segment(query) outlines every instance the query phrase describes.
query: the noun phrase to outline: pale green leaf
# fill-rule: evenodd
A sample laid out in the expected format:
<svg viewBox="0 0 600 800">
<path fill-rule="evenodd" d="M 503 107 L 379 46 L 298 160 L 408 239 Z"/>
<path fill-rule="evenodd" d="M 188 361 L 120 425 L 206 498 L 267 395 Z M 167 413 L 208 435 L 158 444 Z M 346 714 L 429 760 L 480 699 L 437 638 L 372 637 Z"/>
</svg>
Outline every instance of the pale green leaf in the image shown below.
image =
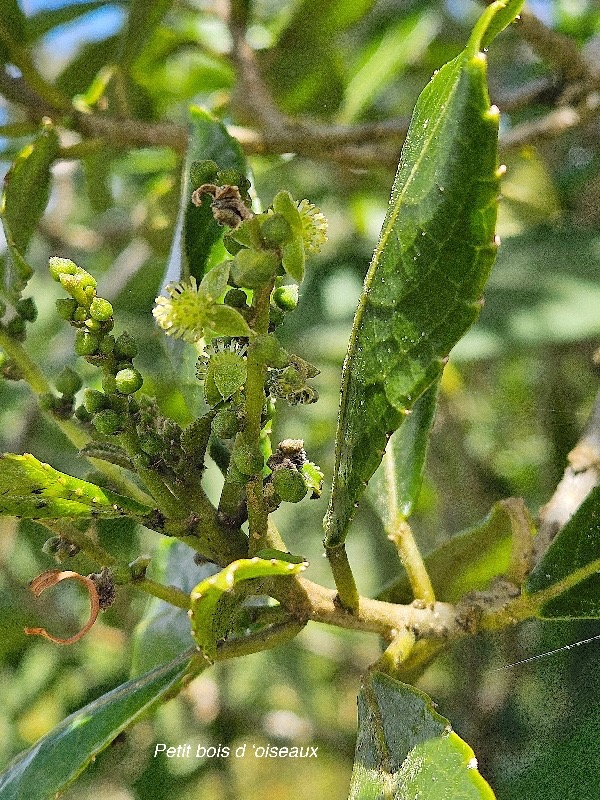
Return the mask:
<svg viewBox="0 0 600 800">
<path fill-rule="evenodd" d="M 41 462 L 32 455 L 2 454 L 0 458 L 0 514 L 15 516 L 32 519 L 46 519 L 98 517 L 143 516 L 153 510 L 130 498 L 119 495 L 88 482 L 59 472 L 49 465 Z"/>
</svg>

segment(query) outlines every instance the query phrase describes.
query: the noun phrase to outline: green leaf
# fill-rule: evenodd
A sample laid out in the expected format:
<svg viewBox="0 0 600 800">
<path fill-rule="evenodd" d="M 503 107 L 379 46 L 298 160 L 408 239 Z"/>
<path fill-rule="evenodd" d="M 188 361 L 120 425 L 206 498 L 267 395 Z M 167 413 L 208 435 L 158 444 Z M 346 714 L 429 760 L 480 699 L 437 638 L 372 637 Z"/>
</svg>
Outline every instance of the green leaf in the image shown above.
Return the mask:
<svg viewBox="0 0 600 800">
<path fill-rule="evenodd" d="M 33 271 L 24 258 L 31 239 L 47 205 L 50 191 L 51 179 L 50 169 L 57 155 L 59 146 L 58 137 L 52 124 L 48 123 L 42 129 L 36 139 L 22 150 L 5 176 L 2 197 L 0 201 L 0 212 L 8 249 L 8 256 L 4 278 L 1 282 L 0 289 L 10 301 L 15 302 L 24 288 Z"/>
<path fill-rule="evenodd" d="M 142 516 L 152 510 L 130 498 L 119 495 L 88 482 L 59 472 L 47 464 L 40 462 L 32 455 L 2 454 L 0 458 L 0 514 L 15 516 L 32 519 L 56 519 L 60 518 Z"/>
<path fill-rule="evenodd" d="M 496 254 L 494 235 L 498 196 L 497 143 L 499 112 L 490 107 L 486 82 L 486 57 L 474 47 L 486 30 L 480 22 L 466 49 L 437 73 L 419 97 L 403 149 L 386 218 L 357 309 L 342 378 L 342 396 L 336 442 L 336 463 L 330 504 L 325 521 L 327 547 L 343 543 L 355 505 L 382 458 L 388 437 L 398 428 L 419 397 L 440 375 L 449 352 L 476 319 L 481 307 L 481 295 Z M 497 2 L 485 10 L 482 20 L 491 25 L 496 13 L 504 13 L 505 3 Z M 511 1 L 510 7 L 516 15 L 519 4 Z"/>
<path fill-rule="evenodd" d="M 240 559 L 230 564 L 219 573 L 204 580 L 195 587 L 191 594 L 191 610 L 192 632 L 195 640 L 203 649 L 208 658 L 214 658 L 216 651 L 216 644 L 224 626 L 224 620 L 219 618 L 217 610 L 220 601 L 241 582 L 251 579 L 295 575 L 307 568 L 307 562 L 296 563 L 275 558 L 265 559 L 256 557 L 249 559 Z"/>
<path fill-rule="evenodd" d="M 488 515 L 478 524 L 457 534 L 424 558 L 425 564 L 437 597 L 447 602 L 458 602 L 467 592 L 485 589 L 493 578 L 506 573 L 511 563 L 512 545 L 516 527 L 527 512 L 521 499 L 510 498 L 495 504 Z M 407 576 L 403 575 L 383 590 L 377 598 L 396 603 L 411 603 L 413 596 Z"/>
<path fill-rule="evenodd" d="M 398 513 L 406 520 L 412 513 L 421 488 L 422 478 L 431 430 L 434 422 L 439 392 L 439 380 L 435 382 L 417 401 L 410 415 L 391 438 L 388 443 L 383 463 L 374 476 L 369 488 L 377 501 L 372 505 L 380 515 L 386 528 L 394 524 Z"/>
<path fill-rule="evenodd" d="M 2 7 L 2 12 L 0 20 L 0 64 L 10 60 L 11 43 L 19 44 L 25 40 L 26 20 L 17 0 L 3 0 Z"/>
<path fill-rule="evenodd" d="M 194 651 L 183 654 L 176 659 L 120 686 L 72 714 L 28 750 L 19 756 L 0 777 L 0 800 L 28 800 L 32 798 L 52 798 L 75 780 L 100 752 L 108 746 L 119 733 L 167 696 L 185 675 Z"/>
<path fill-rule="evenodd" d="M 205 274 L 198 289 L 208 297 L 212 301 L 218 300 L 224 293 L 227 287 L 229 276 L 230 267 L 228 262 L 224 261 L 211 269 Z"/>
<path fill-rule="evenodd" d="M 525 585 L 526 593 L 531 595 L 564 582 L 564 590 L 555 597 L 542 605 L 537 614 L 543 618 L 600 618 L 600 487 L 595 487 L 576 512 L 560 531 L 537 566 L 530 575 Z"/>
<path fill-rule="evenodd" d="M 359 727 L 349 800 L 407 800 L 411 798 L 423 798 L 429 800 L 494 800 L 494 793 L 477 770 L 477 763 L 472 750 L 452 729 L 448 721 L 436 712 L 429 697 L 418 690 L 381 673 L 373 672 L 364 680 L 358 698 Z"/>
<path fill-rule="evenodd" d="M 215 331 L 218 336 L 224 336 L 245 337 L 250 336 L 251 332 L 247 322 L 238 310 L 230 306 L 219 304 L 214 304 L 207 311 L 207 317 L 211 328 Z"/>
<path fill-rule="evenodd" d="M 194 645 L 187 611 L 157 598 L 149 598 L 144 614 L 136 626 L 133 636 L 132 667 L 132 675 L 139 675 L 177 656 Z M 215 571 L 213 565 L 198 566 L 191 556 L 189 547 L 174 539 L 162 537 L 153 553 L 152 561 L 147 574 L 149 578 L 163 584 L 175 586 L 188 594 L 197 583 L 200 576 L 207 574 L 207 569 Z"/>
<path fill-rule="evenodd" d="M 345 91 L 345 102 L 338 116 L 339 122 L 348 124 L 356 120 L 364 109 L 394 80 L 398 80 L 410 65 L 418 63 L 440 27 L 441 17 L 433 11 L 424 10 L 416 14 L 403 15 L 398 23 L 385 29 L 382 36 L 348 82 Z"/>
<path fill-rule="evenodd" d="M 55 82 L 57 86 L 62 92 L 70 97 L 74 95 L 84 93 L 101 70 L 116 59 L 119 45 L 119 36 L 115 35 L 102 40 L 86 44 L 78 50 L 75 56 L 67 65 L 57 78 Z"/>
<path fill-rule="evenodd" d="M 200 282 L 207 269 L 213 248 L 224 250 L 222 243 L 224 228 L 215 221 L 209 201 L 205 201 L 201 206 L 195 206 L 191 201 L 192 192 L 196 187 L 191 185 L 189 172 L 192 162 L 200 160 L 213 160 L 221 170 L 235 169 L 245 175 L 247 170 L 243 153 L 237 141 L 229 135 L 224 125 L 206 111 L 193 105 L 190 109 L 191 130 L 182 183 L 181 212 L 183 229 L 180 234 L 176 234 L 170 261 L 176 260 L 179 265 L 178 278 L 183 279 L 192 275 Z"/>
<path fill-rule="evenodd" d="M 127 21 L 122 35 L 119 62 L 123 68 L 128 69 L 135 61 L 173 3 L 173 0 L 155 0 L 150 3 L 145 0 L 131 0 Z"/>
<path fill-rule="evenodd" d="M 69 23 L 90 12 L 97 10 L 107 5 L 106 0 L 89 0 L 85 2 L 69 4 L 58 8 L 44 9 L 26 18 L 25 22 L 26 30 L 26 38 L 28 42 L 32 43 L 44 36 L 55 28 L 62 25 Z"/>
</svg>

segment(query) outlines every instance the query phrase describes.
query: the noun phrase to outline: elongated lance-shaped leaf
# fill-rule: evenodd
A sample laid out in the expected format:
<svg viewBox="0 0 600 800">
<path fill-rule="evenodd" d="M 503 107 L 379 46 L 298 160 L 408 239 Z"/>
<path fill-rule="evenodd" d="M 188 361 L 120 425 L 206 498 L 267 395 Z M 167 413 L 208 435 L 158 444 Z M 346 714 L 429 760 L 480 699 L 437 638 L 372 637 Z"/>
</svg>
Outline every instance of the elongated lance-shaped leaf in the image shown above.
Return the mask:
<svg viewBox="0 0 600 800">
<path fill-rule="evenodd" d="M 498 110 L 490 107 L 486 82 L 486 57 L 480 50 L 499 29 L 498 17 L 505 26 L 519 10 L 521 1 L 491 4 L 479 21 L 465 50 L 437 73 L 419 97 L 403 149 L 386 217 L 358 306 L 343 371 L 341 404 L 336 441 L 336 461 L 331 499 L 325 522 L 327 547 L 343 543 L 355 505 L 380 462 L 389 436 L 398 428 L 419 397 L 439 376 L 449 352 L 476 319 L 482 304 L 481 295 L 497 249 L 494 238 L 499 176 L 497 157 Z"/>
<path fill-rule="evenodd" d="M 59 145 L 57 135 L 52 124 L 48 123 L 44 125 L 38 137 L 23 149 L 5 176 L 4 186 L 0 203 L 0 212 L 8 249 L 7 258 L 4 275 L 0 274 L 0 291 L 12 302 L 17 301 L 33 271 L 25 259 L 25 254 L 35 230 L 44 212 L 49 198 L 51 177 L 50 169 L 57 154 Z"/>
<path fill-rule="evenodd" d="M 412 797 L 431 800 L 494 800 L 494 793 L 477 770 L 477 763 L 472 749 L 452 729 L 449 722 L 436 712 L 429 697 L 413 687 L 402 683 L 385 674 L 374 672 L 364 680 L 358 698 L 359 728 L 349 800 L 407 800 Z"/>
<path fill-rule="evenodd" d="M 537 614 L 544 618 L 600 618 L 600 487 L 596 487 L 560 531 L 525 583 L 525 592 L 531 594 L 563 584 L 565 588 L 540 608 Z"/>
<path fill-rule="evenodd" d="M 217 640 L 224 630 L 223 620 L 219 619 L 219 602 L 241 582 L 252 579 L 294 575 L 304 570 L 308 566 L 307 562 L 296 563 L 276 558 L 266 559 L 256 557 L 249 559 L 241 559 L 231 563 L 219 573 L 200 582 L 191 593 L 191 609 L 190 613 L 193 637 L 210 659 L 215 657 Z"/>
<path fill-rule="evenodd" d="M 121 42 L 121 51 L 119 61 L 120 65 L 126 69 L 130 68 L 160 23 L 172 4 L 174 0 L 155 0 L 149 4 L 146 0 L 133 0 L 129 4 L 129 11 L 127 21 L 123 31 Z"/>
<path fill-rule="evenodd" d="M 86 481 L 61 473 L 49 465 L 41 462 L 32 455 L 2 454 L 0 458 L 0 514 L 15 516 L 32 519 L 46 519 L 100 517 L 143 516 L 149 513 L 152 509 L 130 498 L 119 495 Z"/>
<path fill-rule="evenodd" d="M 230 136 L 223 124 L 202 108 L 191 106 L 190 111 L 190 134 L 182 181 L 181 203 L 178 221 L 170 256 L 167 279 L 175 281 L 193 276 L 200 281 L 210 266 L 227 256 L 222 240 L 224 228 L 215 221 L 209 200 L 196 207 L 191 201 L 192 192 L 198 186 L 191 186 L 190 167 L 194 161 L 213 160 L 221 170 L 233 169 L 245 175 L 247 171 L 244 155 L 237 141 Z"/>
<path fill-rule="evenodd" d="M 52 798 L 73 782 L 95 758 L 104 749 L 129 725 L 175 690 L 179 681 L 185 676 L 193 653 L 189 651 L 176 659 L 118 687 L 72 714 L 25 752 L 16 758 L 0 778 L 0 800 L 30 800 L 34 798 Z"/>
</svg>

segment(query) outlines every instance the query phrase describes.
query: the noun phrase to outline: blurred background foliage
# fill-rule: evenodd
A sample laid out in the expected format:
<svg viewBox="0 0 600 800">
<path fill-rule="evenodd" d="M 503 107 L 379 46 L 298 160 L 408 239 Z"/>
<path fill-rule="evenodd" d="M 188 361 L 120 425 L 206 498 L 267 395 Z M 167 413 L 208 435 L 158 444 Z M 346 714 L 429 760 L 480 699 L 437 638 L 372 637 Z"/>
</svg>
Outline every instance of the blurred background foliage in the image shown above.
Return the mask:
<svg viewBox="0 0 600 800">
<path fill-rule="evenodd" d="M 287 150 L 277 122 L 247 96 L 225 0 L 161 0 L 148 15 L 140 2 L 19 0 L 27 19 L 23 47 L 30 47 L 38 72 L 91 116 L 169 126 L 157 143 L 88 134 L 76 125 L 60 128 L 61 156 L 54 165 L 51 200 L 29 253 L 40 317 L 30 329 L 26 345 L 51 377 L 72 360 L 72 334 L 54 312 L 59 289 L 44 269 L 50 255 L 70 257 L 99 278 L 99 294 L 113 302 L 119 327 L 136 334 L 143 346 L 139 366 L 163 411 L 184 424 L 191 418 L 183 396 L 193 383 L 193 359 L 175 372 L 169 346 L 153 327 L 150 309 L 163 284 L 178 210 L 183 134 L 189 103 L 202 105 L 234 127 L 250 156 L 257 196 L 265 207 L 280 187 L 319 205 L 330 220 L 330 242 L 309 268 L 298 309 L 281 330 L 283 341 L 320 368 L 317 405 L 280 409 L 275 438 L 304 438 L 309 457 L 331 474 L 341 368 L 356 302 L 386 208 L 402 135 L 384 130 L 388 120 L 400 131 L 431 72 L 459 52 L 480 9 L 469 0 L 257 0 L 232 4 L 275 109 L 311 121 L 297 148 Z M 593 357 L 600 331 L 600 124 L 592 114 L 540 136 L 545 121 L 600 89 L 600 8 L 594 0 L 537 0 L 529 7 L 553 34 L 563 34 L 588 68 L 585 76 L 542 56 L 538 41 L 517 25 L 503 34 L 489 53 L 491 96 L 503 112 L 501 161 L 507 165 L 498 229 L 503 243 L 488 289 L 482 318 L 454 351 L 446 373 L 414 528 L 425 553 L 484 516 L 498 498 L 522 495 L 533 514 L 551 496 L 592 407 L 598 376 Z M 355 740 L 356 695 L 360 674 L 378 655 L 377 638 L 310 625 L 289 647 L 217 666 L 102 755 L 65 798 L 246 800 L 310 797 L 346 798 Z M 600 682 L 596 644 L 502 671 L 506 664 L 595 633 L 594 623 L 529 623 L 501 634 L 463 641 L 438 660 L 419 681 L 478 755 L 481 770 L 502 800 L 571 797 L 596 798 L 598 712 L 594 701 Z M 3 519 L 0 542 L 0 762 L 5 762 L 80 706 L 129 678 L 135 635 L 147 599 L 126 590 L 85 639 L 68 649 L 26 639 L 21 630 L 33 622 L 72 631 L 86 612 L 79 592 L 68 587 L 37 605 L 26 589 L 29 580 L 54 562 L 40 550 L 48 531 L 35 524 Z M 38 413 L 36 402 L 22 383 L 0 381 L 0 449 L 31 453 L 72 474 L 86 475 L 85 462 Z M 361 592 L 373 595 L 397 575 L 400 566 L 374 509 L 364 502 L 347 543 Z M 155 742 L 231 745 L 268 742 L 319 745 L 318 761 L 152 758 Z M 0 87 L 0 160 L 4 170 L 35 133 L 45 109 L 12 91 L 22 73 L 4 53 L 7 65 Z M 325 497 L 276 512 L 287 542 L 311 561 L 310 577 L 331 585 L 321 546 Z M 157 553 L 159 536 L 124 521 L 98 523 L 99 540 L 122 559 Z M 384 134 L 328 145 L 325 125 L 359 125 L 381 122 Z M 196 582 L 201 574 L 189 556 L 181 566 L 181 579 Z M 97 566 L 79 555 L 68 566 L 85 574 Z M 98 379 L 94 369 L 78 364 L 89 386 Z M 560 769 L 565 785 L 547 780 Z"/>
</svg>

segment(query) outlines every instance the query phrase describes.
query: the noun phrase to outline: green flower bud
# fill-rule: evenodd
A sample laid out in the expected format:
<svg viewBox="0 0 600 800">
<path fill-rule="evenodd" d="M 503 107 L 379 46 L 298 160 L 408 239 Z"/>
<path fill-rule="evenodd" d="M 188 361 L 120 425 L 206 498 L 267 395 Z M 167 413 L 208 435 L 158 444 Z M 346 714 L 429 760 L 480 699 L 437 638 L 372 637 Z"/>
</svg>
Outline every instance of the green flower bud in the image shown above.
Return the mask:
<svg viewBox="0 0 600 800">
<path fill-rule="evenodd" d="M 100 297 L 95 297 L 92 301 L 90 307 L 89 312 L 92 319 L 101 322 L 105 322 L 113 316 L 113 308 L 110 302 Z"/>
<path fill-rule="evenodd" d="M 250 181 L 246 177 L 242 172 L 234 169 L 226 169 L 224 170 L 219 170 L 216 177 L 220 185 L 225 186 L 227 185 L 232 186 L 237 186 L 241 194 L 247 193 L 251 185 Z"/>
<path fill-rule="evenodd" d="M 99 321 L 88 317 L 85 321 L 85 325 L 87 329 L 92 331 L 97 332 L 101 331 L 102 327 L 102 323 Z"/>
<path fill-rule="evenodd" d="M 68 397 L 72 397 L 82 388 L 82 380 L 79 374 L 68 366 L 65 366 L 56 378 L 55 384 L 58 391 L 62 394 Z"/>
<path fill-rule="evenodd" d="M 111 435 L 117 433 L 123 429 L 124 425 L 122 415 L 112 409 L 106 409 L 95 414 L 92 421 L 94 426 L 99 433 L 105 435 Z"/>
<path fill-rule="evenodd" d="M 294 284 L 293 285 L 289 285 L 277 287 L 274 291 L 272 297 L 274 304 L 279 308 L 285 311 L 290 311 L 296 308 L 298 301 L 298 286 Z"/>
<path fill-rule="evenodd" d="M 246 249 L 239 252 L 231 263 L 231 276 L 233 280 L 239 287 L 255 289 L 264 287 L 277 273 L 280 263 L 276 254 L 272 252 L 259 252 L 255 250 Z"/>
<path fill-rule="evenodd" d="M 239 422 L 237 414 L 233 408 L 223 408 L 218 411 L 213 420 L 212 425 L 213 434 L 220 439 L 231 439 L 238 433 L 239 427 Z"/>
<path fill-rule="evenodd" d="M 84 406 L 89 413 L 96 413 L 106 408 L 107 406 L 107 396 L 102 392 L 91 389 L 86 389 L 84 393 Z"/>
<path fill-rule="evenodd" d="M 279 246 L 291 240 L 293 236 L 293 232 L 291 227 L 287 220 L 281 214 L 275 213 L 264 215 L 261 221 L 261 233 L 265 243 L 269 246 Z"/>
<path fill-rule="evenodd" d="M 23 319 L 29 322 L 33 322 L 36 320 L 38 313 L 34 298 L 23 298 L 16 302 L 15 308 L 18 315 Z"/>
<path fill-rule="evenodd" d="M 134 393 L 140 389 L 143 383 L 143 379 L 140 373 L 135 368 L 126 368 L 118 371 L 115 377 L 117 391 L 123 394 L 129 395 Z"/>
<path fill-rule="evenodd" d="M 194 187 L 198 187 L 206 183 L 214 183 L 219 169 L 217 164 L 211 160 L 202 160 L 200 161 L 193 161 L 190 167 L 190 182 Z"/>
<path fill-rule="evenodd" d="M 225 304 L 234 308 L 241 309 L 248 307 L 246 293 L 241 289 L 234 288 L 229 290 L 225 296 L 224 301 Z"/>
<path fill-rule="evenodd" d="M 151 562 L 151 559 L 147 556 L 140 556 L 129 564 L 129 570 L 132 582 L 145 579 L 147 569 Z"/>
<path fill-rule="evenodd" d="M 75 409 L 73 413 L 76 418 L 83 423 L 87 423 L 91 421 L 92 416 L 87 410 L 83 404 L 79 404 Z"/>
<path fill-rule="evenodd" d="M 57 398 L 51 393 L 45 393 L 39 396 L 38 401 L 40 408 L 44 411 L 52 411 L 56 408 Z"/>
<path fill-rule="evenodd" d="M 79 269 L 75 263 L 69 259 L 57 257 L 51 257 L 49 260 L 49 270 L 52 277 L 55 281 L 60 282 L 61 278 L 61 275 L 75 275 Z"/>
<path fill-rule="evenodd" d="M 140 446 L 145 453 L 151 456 L 158 456 L 165 448 L 165 444 L 162 438 L 157 433 L 149 432 L 140 438 Z"/>
<path fill-rule="evenodd" d="M 74 348 L 77 355 L 82 356 L 89 356 L 95 354 L 100 346 L 101 338 L 97 333 L 83 330 L 77 330 L 75 338 L 75 344 Z"/>
<path fill-rule="evenodd" d="M 108 355 L 113 351 L 115 344 L 115 338 L 111 335 L 104 336 L 100 345 L 100 352 L 104 355 Z"/>
<path fill-rule="evenodd" d="M 42 547 L 42 552 L 48 555 L 53 556 L 57 555 L 60 549 L 63 540 L 59 536 L 55 536 L 50 538 L 45 541 Z"/>
<path fill-rule="evenodd" d="M 88 309 L 85 307 L 77 304 L 77 306 L 73 314 L 73 322 L 85 322 L 88 317 Z M 78 303 L 74 299 L 73 302 Z"/>
<path fill-rule="evenodd" d="M 233 462 L 238 470 L 244 475 L 250 476 L 259 474 L 263 468 L 264 464 L 264 460 L 260 451 L 254 448 L 244 444 L 245 445 L 236 446 L 233 451 L 232 458 Z"/>
<path fill-rule="evenodd" d="M 6 329 L 9 336 L 17 341 L 24 341 L 26 337 L 26 322 L 22 317 L 16 316 L 8 322 Z"/>
<path fill-rule="evenodd" d="M 73 320 L 75 312 L 79 307 L 76 300 L 72 298 L 63 298 L 56 300 L 56 303 L 55 303 L 58 315 L 63 319 L 69 321 Z"/>
<path fill-rule="evenodd" d="M 104 372 L 102 379 L 102 387 L 105 393 L 111 395 L 115 393 L 117 389 L 115 376 L 108 372 Z"/>
<path fill-rule="evenodd" d="M 138 347 L 133 337 L 131 337 L 128 333 L 124 332 L 116 340 L 114 348 L 115 357 L 121 359 L 131 360 L 137 356 L 138 352 Z"/>
<path fill-rule="evenodd" d="M 275 490 L 278 496 L 284 501 L 294 503 L 300 502 L 305 496 L 307 492 L 307 486 L 301 473 L 294 469 L 282 468 L 274 472 L 272 477 Z"/>
</svg>

